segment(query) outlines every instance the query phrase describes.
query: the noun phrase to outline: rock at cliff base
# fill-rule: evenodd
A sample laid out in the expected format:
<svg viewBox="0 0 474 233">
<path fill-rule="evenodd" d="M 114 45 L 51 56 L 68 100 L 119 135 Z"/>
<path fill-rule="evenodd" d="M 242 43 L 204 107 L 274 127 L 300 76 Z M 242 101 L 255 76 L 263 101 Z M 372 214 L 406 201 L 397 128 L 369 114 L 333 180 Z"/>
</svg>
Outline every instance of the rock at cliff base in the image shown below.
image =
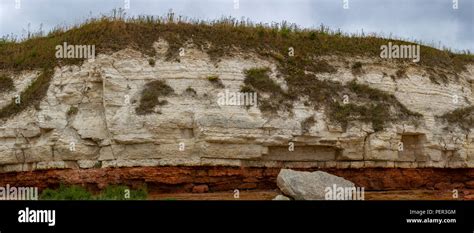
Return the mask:
<svg viewBox="0 0 474 233">
<path fill-rule="evenodd" d="M 328 173 L 320 171 L 308 172 L 294 171 L 290 169 L 282 169 L 279 174 L 277 178 L 277 184 L 281 191 L 287 196 L 289 196 L 296 200 L 324 200 L 326 194 L 325 189 L 335 187 L 333 186 L 340 187 L 349 188 L 355 187 L 353 183 L 340 177 L 332 175 Z"/>
<path fill-rule="evenodd" d="M 271 200 L 283 201 L 286 201 L 291 200 L 289 197 L 282 195 L 277 195 L 276 197 Z"/>
</svg>

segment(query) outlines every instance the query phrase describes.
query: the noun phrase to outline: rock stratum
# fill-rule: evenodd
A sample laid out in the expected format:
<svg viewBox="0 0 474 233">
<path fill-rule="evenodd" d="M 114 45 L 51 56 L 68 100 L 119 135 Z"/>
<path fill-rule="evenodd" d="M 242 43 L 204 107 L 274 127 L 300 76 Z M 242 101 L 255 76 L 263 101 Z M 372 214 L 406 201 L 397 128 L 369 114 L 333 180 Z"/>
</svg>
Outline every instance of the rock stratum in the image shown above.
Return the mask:
<svg viewBox="0 0 474 233">
<path fill-rule="evenodd" d="M 269 68 L 269 75 L 283 90 L 287 89 L 285 80 L 281 78 L 275 61 L 250 53 L 237 53 L 214 61 L 203 51 L 188 43 L 185 54 L 177 61 L 164 58 L 169 44 L 164 39 L 154 43 L 156 63 L 150 66 L 148 56 L 130 48 L 107 54 L 99 54 L 95 59 L 76 65 L 56 67 L 46 95 L 36 108 L 32 106 L 17 114 L 0 122 L 0 172 L 5 172 L 71 168 L 76 169 L 149 166 L 229 166 L 252 167 L 341 168 L 474 168 L 474 136 L 471 130 L 451 125 L 438 117 L 470 104 L 474 101 L 474 65 L 467 65 L 463 72 L 448 76 L 449 81 L 442 84 L 432 82 L 423 68 L 407 64 L 404 78 L 393 78 L 399 67 L 381 59 L 357 58 L 364 61 L 363 74 L 355 74 L 350 65 L 353 60 L 327 56 L 325 60 L 335 68 L 336 72 L 320 74 L 319 79 L 348 83 L 355 79 L 360 83 L 392 95 L 410 111 L 422 114 L 419 120 L 390 122 L 381 130 L 375 130 L 371 122 L 352 121 L 345 127 L 329 119 L 326 108 L 308 105 L 302 98 L 293 101 L 291 110 L 267 114 L 255 106 L 224 106 L 217 104 L 218 93 L 240 91 L 245 79 L 245 70 L 257 68 Z M 172 94 L 159 98 L 167 103 L 154 107 L 149 114 L 137 114 L 136 110 L 146 84 L 158 80 L 163 81 L 174 90 Z M 13 96 L 23 90 L 39 75 L 41 71 L 24 71 L 13 75 L 15 90 L 2 93 L 0 97 L 0 107 L 6 106 Z M 209 76 L 218 76 L 223 85 L 216 85 L 209 81 Z M 259 101 L 269 96 L 259 95 Z M 292 143 L 295 150 L 288 149 Z"/>
</svg>

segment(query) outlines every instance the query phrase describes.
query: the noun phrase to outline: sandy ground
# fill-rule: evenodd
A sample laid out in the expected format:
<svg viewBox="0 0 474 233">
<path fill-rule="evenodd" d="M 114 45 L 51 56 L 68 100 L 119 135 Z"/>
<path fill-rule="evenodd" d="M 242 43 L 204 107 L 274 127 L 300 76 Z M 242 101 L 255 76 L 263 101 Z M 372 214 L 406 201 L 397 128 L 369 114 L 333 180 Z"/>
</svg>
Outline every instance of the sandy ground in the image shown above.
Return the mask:
<svg viewBox="0 0 474 233">
<path fill-rule="evenodd" d="M 224 192 L 202 193 L 182 193 L 160 194 L 151 194 L 149 199 L 156 200 L 271 200 L 280 193 L 276 190 L 268 190 L 266 191 L 240 191 L 239 198 L 235 198 L 233 192 Z M 400 191 L 385 191 L 377 192 L 375 191 L 365 192 L 365 200 L 454 200 L 452 191 L 428 190 L 402 190 Z M 460 190 L 457 200 L 472 199 L 466 195 Z"/>
</svg>

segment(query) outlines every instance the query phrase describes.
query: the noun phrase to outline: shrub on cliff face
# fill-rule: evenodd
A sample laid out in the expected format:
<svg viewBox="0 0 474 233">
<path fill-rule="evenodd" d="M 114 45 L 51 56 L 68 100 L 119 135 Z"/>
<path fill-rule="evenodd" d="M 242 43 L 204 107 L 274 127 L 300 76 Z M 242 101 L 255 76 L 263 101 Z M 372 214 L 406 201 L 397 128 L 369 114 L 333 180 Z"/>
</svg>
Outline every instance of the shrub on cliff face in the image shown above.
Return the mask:
<svg viewBox="0 0 474 233">
<path fill-rule="evenodd" d="M 359 120 L 363 122 L 371 122 L 374 130 L 377 131 L 383 130 L 387 122 L 391 122 L 399 120 L 417 119 L 423 115 L 413 112 L 408 109 L 396 99 L 396 97 L 383 91 L 376 89 L 364 84 L 360 84 L 353 80 L 342 87 L 346 93 L 348 93 L 352 96 L 349 104 L 341 104 L 338 102 L 334 103 L 329 106 L 330 112 L 330 119 L 341 124 L 343 128 L 347 127 L 348 122 L 355 120 Z"/>
<path fill-rule="evenodd" d="M 14 85 L 13 80 L 9 77 L 5 75 L 0 75 L 0 93 L 9 91 L 14 89 Z"/>
<path fill-rule="evenodd" d="M 474 129 L 474 106 L 470 106 L 468 107 L 460 108 L 442 115 L 441 118 L 451 124 L 456 125 L 465 130 L 470 130 Z"/>
<path fill-rule="evenodd" d="M 0 119 L 4 119 L 12 116 L 22 111 L 32 105 L 39 109 L 39 104 L 43 97 L 46 96 L 49 86 L 51 80 L 54 73 L 53 69 L 44 69 L 40 75 L 20 94 L 20 102 L 16 103 L 14 99 L 7 105 L 0 110 Z"/>
<path fill-rule="evenodd" d="M 67 112 L 67 116 L 72 116 L 77 114 L 79 110 L 78 107 L 74 106 L 71 106 Z"/>
<path fill-rule="evenodd" d="M 155 59 L 151 58 L 147 60 L 149 61 L 148 62 L 150 66 L 154 67 L 156 63 Z"/>
<path fill-rule="evenodd" d="M 267 93 L 270 97 L 266 99 L 260 98 L 263 95 L 259 95 L 258 104 L 259 107 L 262 112 L 276 113 L 279 110 L 288 110 L 292 108 L 291 100 L 288 96 L 286 92 L 274 81 L 270 78 L 268 73 L 270 72 L 270 68 L 254 68 L 243 71 L 245 75 L 244 83 L 245 85 L 241 87 L 241 92 L 251 92 L 256 91 L 259 93 Z"/>
<path fill-rule="evenodd" d="M 190 96 L 194 96 L 193 97 L 197 96 L 197 94 L 196 90 L 191 87 L 187 87 L 184 92 L 186 94 Z"/>
<path fill-rule="evenodd" d="M 362 64 L 361 62 L 355 62 L 351 67 L 352 73 L 355 75 L 359 75 L 363 73 Z"/>
<path fill-rule="evenodd" d="M 401 68 L 397 70 L 395 74 L 397 78 L 401 79 L 402 78 L 407 78 L 406 70 L 405 68 Z"/>
<path fill-rule="evenodd" d="M 366 106 L 353 104 L 353 103 L 343 105 L 336 103 L 331 106 L 330 114 L 331 120 L 341 124 L 341 126 L 345 129 L 350 121 L 356 120 L 368 123 L 368 122 L 372 123 L 373 131 L 378 131 L 383 130 L 386 121 L 390 121 L 390 113 L 388 109 L 384 106 L 380 104 L 371 104 Z"/>
<path fill-rule="evenodd" d="M 306 118 L 301 122 L 301 126 L 303 134 L 306 133 L 308 133 L 310 129 L 316 122 L 314 118 L 314 115 L 310 115 L 312 116 Z"/>
<path fill-rule="evenodd" d="M 217 75 L 211 75 L 213 76 L 208 76 L 207 78 L 209 82 L 210 82 L 215 86 L 219 88 L 224 88 L 225 86 L 222 82 Z"/>
<path fill-rule="evenodd" d="M 160 101 L 159 97 L 167 96 L 173 93 L 175 91 L 162 80 L 156 80 L 146 84 L 144 89 L 141 94 L 140 104 L 136 109 L 136 114 L 143 115 L 153 113 L 153 108 L 157 105 L 161 106 L 166 104 L 167 102 L 166 100 Z"/>
<path fill-rule="evenodd" d="M 261 92 L 274 93 L 281 93 L 283 92 L 280 86 L 271 79 L 270 78 L 268 74 L 271 70 L 268 68 L 252 68 L 254 69 L 249 69 L 244 71 L 245 76 L 244 83 L 246 85 L 248 85 Z"/>
</svg>

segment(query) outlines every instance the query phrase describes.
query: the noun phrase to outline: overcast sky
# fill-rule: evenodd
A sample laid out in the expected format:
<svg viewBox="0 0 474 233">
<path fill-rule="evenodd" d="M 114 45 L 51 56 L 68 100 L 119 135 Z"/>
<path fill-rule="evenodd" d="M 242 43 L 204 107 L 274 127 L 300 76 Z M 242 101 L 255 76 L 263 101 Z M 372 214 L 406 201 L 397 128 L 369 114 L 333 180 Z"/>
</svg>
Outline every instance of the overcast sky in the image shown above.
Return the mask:
<svg viewBox="0 0 474 233">
<path fill-rule="evenodd" d="M 458 9 L 453 9 L 453 0 L 347 0 L 349 4 L 349 9 L 343 9 L 343 0 L 130 0 L 130 8 L 126 11 L 128 15 L 165 15 L 171 8 L 178 15 L 202 19 L 215 19 L 224 16 L 242 17 L 249 18 L 255 22 L 271 23 L 286 20 L 304 27 L 316 27 L 323 23 L 333 29 L 340 29 L 345 32 L 362 32 L 369 33 L 374 32 L 380 34 L 419 40 L 438 45 L 444 45 L 457 50 L 463 50 L 468 49 L 474 53 L 474 0 L 458 0 Z M 68 25 L 80 22 L 89 17 L 108 13 L 115 8 L 123 8 L 126 0 L 0 0 L 0 36 L 12 34 L 19 36 L 25 35 L 29 24 L 32 31 L 37 31 L 42 23 L 43 29 L 47 31 L 57 25 Z M 15 1 L 20 1 L 20 9 L 15 8 Z M 238 9 L 235 9 L 235 1 L 238 1 Z"/>
</svg>

